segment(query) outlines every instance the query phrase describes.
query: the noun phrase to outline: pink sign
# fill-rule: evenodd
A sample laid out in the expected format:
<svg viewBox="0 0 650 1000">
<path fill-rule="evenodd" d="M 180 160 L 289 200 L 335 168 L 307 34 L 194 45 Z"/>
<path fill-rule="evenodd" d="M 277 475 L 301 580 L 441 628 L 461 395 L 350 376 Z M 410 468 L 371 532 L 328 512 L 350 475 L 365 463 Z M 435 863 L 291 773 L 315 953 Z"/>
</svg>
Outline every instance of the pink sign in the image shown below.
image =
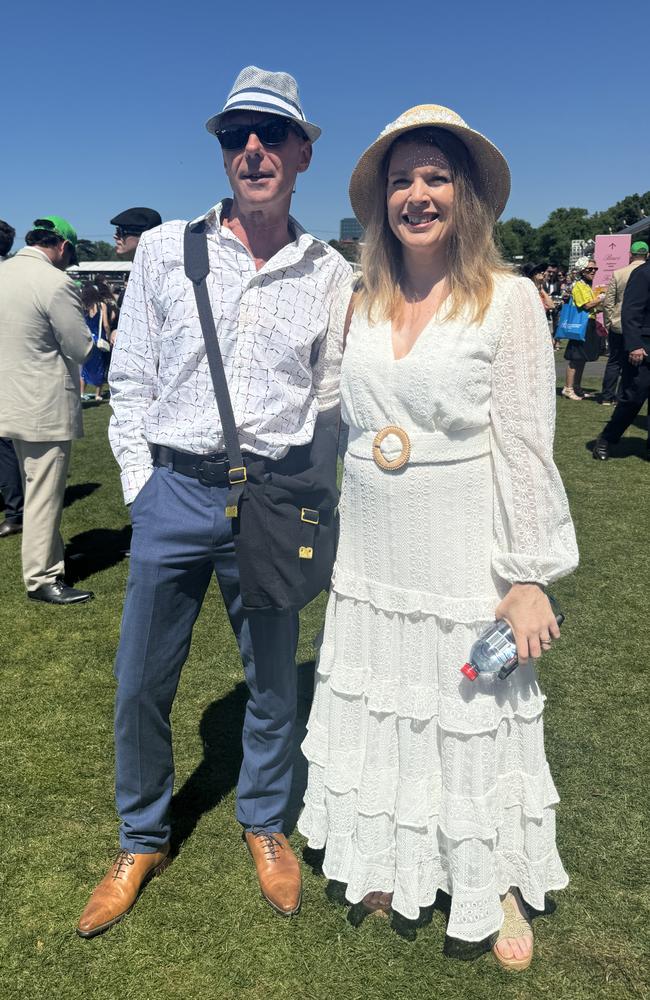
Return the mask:
<svg viewBox="0 0 650 1000">
<path fill-rule="evenodd" d="M 631 242 L 631 235 L 600 235 L 595 237 L 595 251 L 594 256 L 599 268 L 593 280 L 593 287 L 599 286 L 606 287 L 614 271 L 624 267 L 628 266 Z"/>
</svg>

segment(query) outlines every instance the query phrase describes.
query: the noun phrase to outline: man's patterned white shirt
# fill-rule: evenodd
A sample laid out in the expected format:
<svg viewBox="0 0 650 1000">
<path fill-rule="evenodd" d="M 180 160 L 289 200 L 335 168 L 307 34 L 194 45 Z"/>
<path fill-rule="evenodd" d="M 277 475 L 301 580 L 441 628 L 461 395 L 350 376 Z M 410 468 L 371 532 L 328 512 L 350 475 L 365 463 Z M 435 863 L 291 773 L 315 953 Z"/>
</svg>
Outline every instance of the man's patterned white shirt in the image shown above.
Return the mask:
<svg viewBox="0 0 650 1000">
<path fill-rule="evenodd" d="M 283 248 L 258 271 L 249 252 L 231 231 L 221 224 L 222 211 L 227 211 L 231 202 L 223 200 L 206 214 L 210 270 L 207 282 L 242 450 L 274 459 L 282 458 L 291 446 L 306 444 L 312 439 L 317 412 L 337 405 L 345 314 L 351 291 L 350 266 L 332 248 L 308 234 L 291 218 L 296 240 Z M 225 448 L 192 285 L 183 272 L 184 221 L 172 221 L 145 233 L 140 240 L 124 299 L 109 376 L 113 414 L 108 435 L 119 465 L 126 504 L 132 501 L 151 473 L 152 461 L 148 443 L 165 445 L 187 452 L 205 454 Z"/>
</svg>

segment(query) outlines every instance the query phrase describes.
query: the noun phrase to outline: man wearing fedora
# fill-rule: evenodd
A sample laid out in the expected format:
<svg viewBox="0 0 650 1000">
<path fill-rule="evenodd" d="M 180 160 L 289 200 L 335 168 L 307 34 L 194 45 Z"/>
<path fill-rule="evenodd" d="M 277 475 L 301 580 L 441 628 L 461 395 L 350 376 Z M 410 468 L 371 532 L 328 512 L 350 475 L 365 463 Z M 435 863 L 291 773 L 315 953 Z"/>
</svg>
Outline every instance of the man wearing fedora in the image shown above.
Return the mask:
<svg viewBox="0 0 650 1000">
<path fill-rule="evenodd" d="M 290 612 L 245 612 L 242 605 L 231 521 L 224 511 L 229 482 L 225 446 L 192 284 L 183 269 L 184 222 L 175 220 L 143 234 L 125 296 L 110 376 L 113 411 L 109 437 L 120 467 L 125 501 L 132 506 L 133 535 L 129 576 L 116 667 L 116 801 L 121 820 L 120 851 L 80 918 L 78 934 L 90 938 L 116 923 L 131 908 L 145 882 L 169 863 L 170 809 L 174 781 L 170 713 L 194 624 L 214 571 L 240 651 L 249 692 L 243 731 L 243 760 L 237 790 L 237 812 L 265 899 L 282 916 L 297 913 L 301 900 L 301 871 L 283 830 L 292 777 L 296 691 L 297 614 Z M 273 466 L 295 446 L 310 444 L 319 412 L 336 412 L 345 308 L 341 288 L 351 280 L 348 266 L 335 251 L 303 230 L 288 213 L 296 177 L 308 169 L 319 128 L 306 120 L 293 77 L 249 66 L 240 73 L 222 110 L 205 125 L 218 139 L 233 197 L 218 202 L 201 220 L 207 235 L 210 271 L 206 281 L 242 451 Z M 207 484 L 201 471 L 207 460 L 224 474 Z"/>
</svg>

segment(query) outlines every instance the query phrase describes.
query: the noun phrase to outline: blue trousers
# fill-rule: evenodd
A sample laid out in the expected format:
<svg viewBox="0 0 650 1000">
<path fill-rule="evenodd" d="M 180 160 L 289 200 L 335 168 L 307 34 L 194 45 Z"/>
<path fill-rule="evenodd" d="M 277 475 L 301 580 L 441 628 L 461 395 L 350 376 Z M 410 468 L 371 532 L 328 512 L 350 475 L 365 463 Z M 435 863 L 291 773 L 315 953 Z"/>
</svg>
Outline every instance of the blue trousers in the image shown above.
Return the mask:
<svg viewBox="0 0 650 1000">
<path fill-rule="evenodd" d="M 276 832 L 281 831 L 290 793 L 293 762 L 293 733 L 296 711 L 296 651 L 298 636 L 298 615 L 293 613 L 246 613 L 242 608 L 231 523 L 224 513 L 226 489 L 203 485 L 167 468 L 156 468 L 131 507 L 133 531 L 128 582 L 115 670 L 117 681 L 115 724 L 116 760 L 116 802 L 121 821 L 120 846 L 135 852 L 157 851 L 170 837 L 169 815 L 174 779 L 170 714 L 182 667 L 189 653 L 193 625 L 199 613 L 213 570 L 216 575 L 242 658 L 249 695 L 243 729 L 243 761 L 237 788 L 237 817 L 246 830 L 254 827 Z"/>
</svg>

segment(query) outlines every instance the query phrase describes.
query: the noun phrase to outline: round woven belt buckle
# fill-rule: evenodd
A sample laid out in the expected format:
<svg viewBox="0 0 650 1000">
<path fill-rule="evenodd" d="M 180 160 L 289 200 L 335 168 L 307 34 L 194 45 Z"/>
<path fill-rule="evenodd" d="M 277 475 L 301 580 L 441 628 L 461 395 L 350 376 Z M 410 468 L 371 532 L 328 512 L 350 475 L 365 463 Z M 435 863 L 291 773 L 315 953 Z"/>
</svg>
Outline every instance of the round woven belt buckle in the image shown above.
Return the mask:
<svg viewBox="0 0 650 1000">
<path fill-rule="evenodd" d="M 374 439 L 372 448 L 373 458 L 378 467 L 387 471 L 397 471 L 406 465 L 409 460 L 411 452 L 411 444 L 407 432 L 398 426 L 391 425 L 384 428 L 377 433 Z M 394 435 L 400 440 L 402 447 L 401 453 L 393 459 L 387 459 L 381 450 L 381 446 L 385 439 L 390 435 Z"/>
</svg>

